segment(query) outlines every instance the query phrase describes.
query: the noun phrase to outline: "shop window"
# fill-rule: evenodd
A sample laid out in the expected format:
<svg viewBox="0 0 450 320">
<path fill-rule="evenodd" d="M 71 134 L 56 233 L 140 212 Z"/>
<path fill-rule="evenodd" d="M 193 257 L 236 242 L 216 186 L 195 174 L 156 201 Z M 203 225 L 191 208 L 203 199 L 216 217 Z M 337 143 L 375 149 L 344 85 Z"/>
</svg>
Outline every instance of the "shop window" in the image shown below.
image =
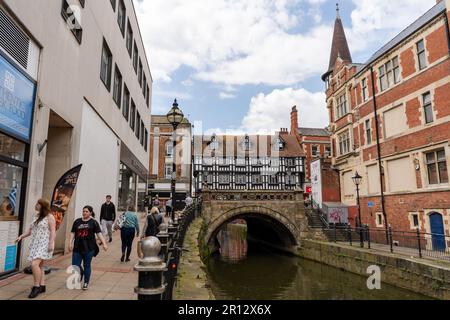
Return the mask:
<svg viewBox="0 0 450 320">
<path fill-rule="evenodd" d="M 25 160 L 25 144 L 17 140 L 5 135 L 0 133 L 0 156 L 2 156 L 18 161 L 24 162 Z"/>
<path fill-rule="evenodd" d="M 23 168 L 18 167 L 13 165 L 2 162 L 0 162 L 0 221 L 4 221 L 17 220 L 19 215 L 20 207 L 20 197 L 22 182 Z"/>
</svg>

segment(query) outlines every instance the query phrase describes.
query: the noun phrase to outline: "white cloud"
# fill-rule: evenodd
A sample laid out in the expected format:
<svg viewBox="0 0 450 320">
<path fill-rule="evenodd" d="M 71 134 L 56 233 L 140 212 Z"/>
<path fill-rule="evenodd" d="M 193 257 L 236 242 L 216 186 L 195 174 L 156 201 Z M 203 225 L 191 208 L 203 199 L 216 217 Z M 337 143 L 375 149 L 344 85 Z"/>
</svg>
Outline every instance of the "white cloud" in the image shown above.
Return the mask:
<svg viewBox="0 0 450 320">
<path fill-rule="evenodd" d="M 328 113 L 325 102 L 325 94 L 321 92 L 313 93 L 303 89 L 286 88 L 282 90 L 277 89 L 266 95 L 261 93 L 251 99 L 250 108 L 241 125 L 241 130 L 250 133 L 256 133 L 262 130 L 268 130 L 272 131 L 279 130 L 281 127 L 290 128 L 290 115 L 293 105 L 297 106 L 299 117 L 299 126 L 324 128 L 329 124 Z"/>
<path fill-rule="evenodd" d="M 220 92 L 219 95 L 220 99 L 224 100 L 227 99 L 232 99 L 236 97 L 236 95 L 224 92 Z"/>
</svg>

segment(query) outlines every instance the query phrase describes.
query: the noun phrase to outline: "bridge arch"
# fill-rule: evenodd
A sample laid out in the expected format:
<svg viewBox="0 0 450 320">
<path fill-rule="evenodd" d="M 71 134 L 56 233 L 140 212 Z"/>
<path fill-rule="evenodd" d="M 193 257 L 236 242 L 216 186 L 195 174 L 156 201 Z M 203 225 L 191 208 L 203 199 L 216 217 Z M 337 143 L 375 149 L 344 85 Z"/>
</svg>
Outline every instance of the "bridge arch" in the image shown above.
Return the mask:
<svg viewBox="0 0 450 320">
<path fill-rule="evenodd" d="M 237 219 L 245 219 L 249 227 L 249 232 L 251 232 L 252 225 L 256 224 L 268 233 L 272 230 L 272 234 L 278 237 L 280 244 L 279 248 L 288 251 L 294 252 L 300 243 L 299 234 L 300 236 L 300 231 L 291 219 L 279 211 L 260 205 L 245 205 L 241 206 L 237 206 L 222 213 L 215 213 L 214 215 L 216 218 L 209 222 L 209 223 L 205 239 L 212 253 L 217 250 L 215 242 L 216 236 L 223 226 Z"/>
</svg>

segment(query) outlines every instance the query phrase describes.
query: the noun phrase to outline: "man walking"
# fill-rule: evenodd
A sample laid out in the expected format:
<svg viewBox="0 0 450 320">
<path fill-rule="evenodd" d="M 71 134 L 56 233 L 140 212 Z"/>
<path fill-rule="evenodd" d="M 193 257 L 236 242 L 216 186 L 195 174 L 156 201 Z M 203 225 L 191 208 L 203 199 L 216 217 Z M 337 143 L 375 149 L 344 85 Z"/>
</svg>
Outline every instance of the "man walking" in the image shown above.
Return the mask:
<svg viewBox="0 0 450 320">
<path fill-rule="evenodd" d="M 109 236 L 109 242 L 112 242 L 112 227 L 114 222 L 116 218 L 116 209 L 114 203 L 112 203 L 111 199 L 113 198 L 109 195 L 107 195 L 106 198 L 106 202 L 102 205 L 101 210 L 100 219 L 103 231 L 104 237 Z"/>
</svg>

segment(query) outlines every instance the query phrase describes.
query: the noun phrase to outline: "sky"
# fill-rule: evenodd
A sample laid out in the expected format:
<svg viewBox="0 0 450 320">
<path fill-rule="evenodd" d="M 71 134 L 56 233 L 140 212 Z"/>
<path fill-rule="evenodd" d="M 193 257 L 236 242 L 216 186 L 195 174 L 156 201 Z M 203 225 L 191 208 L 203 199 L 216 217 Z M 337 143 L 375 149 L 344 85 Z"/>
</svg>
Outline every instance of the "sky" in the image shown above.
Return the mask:
<svg viewBox="0 0 450 320">
<path fill-rule="evenodd" d="M 152 114 L 167 114 L 175 98 L 188 119 L 207 133 L 264 133 L 290 127 L 290 111 L 295 104 L 298 108 L 300 126 L 322 128 L 329 124 L 323 84 L 320 76 L 328 70 L 334 22 L 336 17 L 336 0 L 133 0 L 135 5 L 153 79 Z M 436 0 L 339 0 L 340 12 L 354 62 L 363 63 L 369 59 L 372 54 L 434 5 Z"/>
</svg>

